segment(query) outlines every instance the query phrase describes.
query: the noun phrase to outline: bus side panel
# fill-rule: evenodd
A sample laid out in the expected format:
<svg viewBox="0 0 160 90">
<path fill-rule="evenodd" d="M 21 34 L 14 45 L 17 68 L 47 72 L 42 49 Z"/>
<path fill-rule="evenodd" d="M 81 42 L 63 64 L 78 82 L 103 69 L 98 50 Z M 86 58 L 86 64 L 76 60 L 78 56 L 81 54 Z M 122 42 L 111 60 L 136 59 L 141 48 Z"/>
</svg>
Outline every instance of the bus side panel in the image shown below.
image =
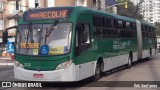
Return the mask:
<svg viewBox="0 0 160 90">
<path fill-rule="evenodd" d="M 126 64 L 128 63 L 128 58 L 129 54 L 123 54 L 125 55 L 121 55 L 108 58 L 104 59 L 104 71 L 107 71 L 115 68 Z"/>
<path fill-rule="evenodd" d="M 74 62 L 77 66 L 78 68 L 78 77 L 79 79 L 77 80 L 80 80 L 90 77 L 94 75 L 94 68 L 96 60 L 97 59 L 93 56 L 97 56 L 92 54 L 92 50 L 91 46 L 89 47 L 85 50 L 81 51 L 78 56 L 75 57 Z M 81 13 L 77 19 L 77 23 L 84 24 L 84 25 L 88 25 L 89 27 L 90 42 L 92 43 L 91 41 L 92 33 L 91 35 L 92 31 L 92 26 L 93 28 L 92 23 L 92 15 L 89 13 Z"/>
<path fill-rule="evenodd" d="M 142 34 L 141 25 L 140 21 L 137 20 L 136 22 L 138 23 L 136 23 L 137 27 L 137 42 L 138 42 L 137 46 L 138 52 L 138 59 L 141 59 L 142 57 L 142 46 L 143 48 L 142 43 Z"/>
</svg>

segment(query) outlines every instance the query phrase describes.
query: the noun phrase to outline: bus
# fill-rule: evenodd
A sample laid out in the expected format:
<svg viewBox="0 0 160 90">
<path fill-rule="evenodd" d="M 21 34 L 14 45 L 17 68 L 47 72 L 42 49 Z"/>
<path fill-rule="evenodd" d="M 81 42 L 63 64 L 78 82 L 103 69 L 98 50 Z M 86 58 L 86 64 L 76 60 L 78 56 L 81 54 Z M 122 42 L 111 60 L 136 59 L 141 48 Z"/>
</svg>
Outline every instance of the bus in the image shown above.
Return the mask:
<svg viewBox="0 0 160 90">
<path fill-rule="evenodd" d="M 20 18 L 18 22 L 18 26 L 14 26 L 6 29 L 3 35 L 3 42 L 6 43 L 7 39 L 8 30 L 10 29 L 17 28 L 16 32 L 14 52 L 14 76 L 16 79 L 34 81 L 79 81 L 91 77 L 95 80 L 101 79 L 102 73 L 107 71 L 125 65 L 129 68 L 131 67 L 133 62 L 146 58 L 150 59 L 154 55 L 156 54 L 156 40 L 155 27 L 152 25 L 145 22 L 130 18 L 113 14 L 108 13 L 90 9 L 85 7 L 79 6 L 74 7 L 54 7 L 46 8 L 32 9 L 25 11 L 21 18 Z"/>
</svg>

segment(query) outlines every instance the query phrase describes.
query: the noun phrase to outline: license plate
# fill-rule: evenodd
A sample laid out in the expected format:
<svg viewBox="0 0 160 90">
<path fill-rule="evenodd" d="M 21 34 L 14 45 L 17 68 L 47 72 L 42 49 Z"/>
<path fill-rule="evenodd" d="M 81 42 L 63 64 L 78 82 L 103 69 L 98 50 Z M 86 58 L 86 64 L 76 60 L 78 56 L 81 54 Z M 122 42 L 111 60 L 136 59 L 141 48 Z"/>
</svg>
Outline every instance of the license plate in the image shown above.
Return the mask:
<svg viewBox="0 0 160 90">
<path fill-rule="evenodd" d="M 36 78 L 43 78 L 43 74 L 33 74 L 33 77 Z"/>
</svg>

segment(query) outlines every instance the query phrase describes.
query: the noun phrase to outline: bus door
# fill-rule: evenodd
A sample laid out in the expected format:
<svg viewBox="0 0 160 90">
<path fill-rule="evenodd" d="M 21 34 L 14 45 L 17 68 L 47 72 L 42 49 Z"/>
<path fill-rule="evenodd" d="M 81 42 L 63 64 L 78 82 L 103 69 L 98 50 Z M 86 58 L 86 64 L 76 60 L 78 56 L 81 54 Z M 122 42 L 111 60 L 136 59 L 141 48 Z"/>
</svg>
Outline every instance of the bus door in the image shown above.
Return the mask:
<svg viewBox="0 0 160 90">
<path fill-rule="evenodd" d="M 91 46 L 90 39 L 89 28 L 89 24 L 81 23 L 77 23 L 76 26 L 76 34 L 75 49 L 75 59 L 74 59 L 77 65 L 78 65 L 79 79 L 79 80 L 92 76 L 94 72 L 92 69 L 94 69 L 94 64 L 92 63 L 91 56 Z"/>
<path fill-rule="evenodd" d="M 81 23 L 77 23 L 76 26 L 76 41 L 75 45 L 76 43 L 75 48 L 75 55 L 77 56 L 89 47 L 91 46 L 89 36 L 89 25 L 87 24 Z"/>
</svg>

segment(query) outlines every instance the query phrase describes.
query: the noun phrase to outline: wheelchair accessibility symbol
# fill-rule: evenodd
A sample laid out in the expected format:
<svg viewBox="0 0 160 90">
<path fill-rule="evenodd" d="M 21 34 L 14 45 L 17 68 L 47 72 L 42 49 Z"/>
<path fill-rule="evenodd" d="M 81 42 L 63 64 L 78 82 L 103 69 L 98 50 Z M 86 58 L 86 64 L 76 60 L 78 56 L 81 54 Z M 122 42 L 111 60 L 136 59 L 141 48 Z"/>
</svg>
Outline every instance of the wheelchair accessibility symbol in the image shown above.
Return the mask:
<svg viewBox="0 0 160 90">
<path fill-rule="evenodd" d="M 41 47 L 40 50 L 40 54 L 43 55 L 48 55 L 49 51 L 49 49 L 48 45 L 45 45 Z"/>
<path fill-rule="evenodd" d="M 42 52 L 42 54 L 47 54 L 47 52 L 45 48 L 46 47 L 43 47 Z"/>
</svg>

